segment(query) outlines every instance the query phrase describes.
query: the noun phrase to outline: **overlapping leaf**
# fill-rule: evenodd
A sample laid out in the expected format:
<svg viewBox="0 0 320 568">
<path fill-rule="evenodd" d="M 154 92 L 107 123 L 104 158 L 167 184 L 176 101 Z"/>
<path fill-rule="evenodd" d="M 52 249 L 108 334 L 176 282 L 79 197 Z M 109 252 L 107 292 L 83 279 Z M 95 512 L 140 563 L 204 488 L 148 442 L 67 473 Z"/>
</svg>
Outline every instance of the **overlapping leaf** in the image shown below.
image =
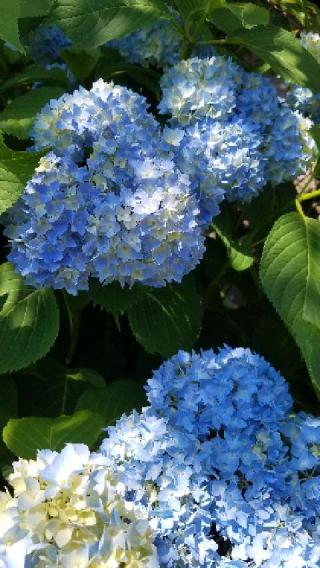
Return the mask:
<svg viewBox="0 0 320 568">
<path fill-rule="evenodd" d="M 304 356 L 316 391 L 320 396 L 320 361 L 319 352 L 320 330 L 320 223 L 315 219 L 303 217 L 297 213 L 289 213 L 277 220 L 266 241 L 261 262 L 260 273 L 262 284 L 267 295 L 295 338 Z"/>
</svg>

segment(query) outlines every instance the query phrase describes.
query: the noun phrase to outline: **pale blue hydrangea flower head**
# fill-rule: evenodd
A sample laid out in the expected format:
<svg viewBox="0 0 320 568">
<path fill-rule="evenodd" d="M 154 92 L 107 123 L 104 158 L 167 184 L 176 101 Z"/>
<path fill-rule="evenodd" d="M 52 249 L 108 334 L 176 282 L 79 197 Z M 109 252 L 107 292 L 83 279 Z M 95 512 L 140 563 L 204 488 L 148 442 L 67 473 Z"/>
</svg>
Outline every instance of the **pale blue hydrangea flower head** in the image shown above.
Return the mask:
<svg viewBox="0 0 320 568">
<path fill-rule="evenodd" d="M 67 154 L 78 160 L 83 160 L 87 152 L 92 153 L 94 143 L 99 145 L 100 138 L 113 139 L 128 132 L 128 152 L 132 151 L 139 155 L 139 146 L 141 156 L 150 149 L 150 153 L 154 152 L 159 142 L 159 127 L 152 114 L 148 112 L 148 105 L 145 98 L 124 87 L 104 82 L 101 78 L 88 90 L 82 87 L 70 94 L 65 94 L 57 100 L 51 100 L 42 110 L 36 119 L 31 135 L 34 140 L 34 149 L 41 150 L 50 147 L 58 155 L 64 156 Z"/>
<path fill-rule="evenodd" d="M 49 103 L 37 119 L 33 132 L 36 150 L 51 146 L 54 150 L 41 160 L 21 199 L 10 212 L 6 233 L 13 243 L 9 258 L 29 284 L 38 287 L 64 288 L 74 295 L 78 290 L 87 289 L 89 276 L 97 277 L 103 284 L 115 281 L 131 286 L 136 282 L 152 286 L 162 286 L 171 281 L 179 281 L 196 266 L 204 253 L 203 236 L 198 221 L 199 210 L 197 200 L 190 190 L 189 178 L 176 167 L 166 144 L 162 141 L 160 130 L 155 120 L 147 111 L 145 99 L 124 88 L 98 81 L 89 92 L 82 88 L 71 95 L 65 95 L 57 101 Z"/>
<path fill-rule="evenodd" d="M 59 27 L 55 25 L 51 25 L 49 26 L 44 26 L 38 27 L 35 31 L 28 34 L 27 43 L 28 43 L 30 52 L 35 62 L 41 65 L 47 66 L 54 63 L 58 63 L 62 62 L 60 54 L 63 49 L 68 49 L 71 45 L 71 41 Z"/>
<path fill-rule="evenodd" d="M 309 117 L 313 122 L 318 123 L 320 122 L 320 93 L 313 93 L 310 89 L 298 86 L 293 84 L 289 84 L 286 101 L 289 106 L 303 115 Z M 302 32 L 300 36 L 300 41 L 303 46 L 316 60 L 320 65 L 320 34 L 313 32 Z"/>
<path fill-rule="evenodd" d="M 314 143 L 301 116 L 292 110 L 279 98 L 271 80 L 256 73 L 247 73 L 229 59 L 221 56 L 214 56 L 210 58 L 193 58 L 179 63 L 164 73 L 161 82 L 163 95 L 159 105 L 160 112 L 169 115 L 168 125 L 180 134 L 171 143 L 182 172 L 187 171 L 193 183 L 193 189 L 201 199 L 201 220 L 206 225 L 218 212 L 221 199 L 221 180 L 225 190 L 225 197 L 231 201 L 248 201 L 257 195 L 268 183 L 276 184 L 293 179 L 306 171 L 314 153 Z M 217 136 L 217 147 L 212 143 L 213 133 L 224 132 L 225 140 L 219 150 L 221 134 Z M 238 150 L 235 157 L 236 145 Z"/>
<path fill-rule="evenodd" d="M 311 53 L 318 63 L 320 63 L 320 34 L 316 32 L 302 32 L 300 35 L 300 39 L 301 43 L 305 49 Z"/>
<path fill-rule="evenodd" d="M 144 66 L 153 66 L 164 69 L 177 63 L 181 57 L 181 53 L 183 41 L 183 37 L 169 20 L 161 20 L 134 32 L 122 38 L 111 41 L 107 45 L 117 49 L 124 58 L 131 64 L 138 64 Z"/>
<path fill-rule="evenodd" d="M 207 483 L 201 472 L 201 464 L 197 459 L 197 450 L 187 455 L 182 446 L 182 435 L 172 429 L 167 423 L 166 419 L 154 416 L 152 409 L 144 409 L 140 415 L 134 412 L 128 417 L 124 416 L 117 422 L 116 426 L 108 428 L 108 436 L 99 449 L 112 466 L 118 478 L 128 489 L 127 498 L 139 503 L 145 510 L 151 526 L 157 536 L 155 540 L 161 566 L 170 568 L 203 566 L 213 568 L 218 559 L 216 543 L 210 533 L 212 521 L 209 512 L 210 496 L 206 488 Z"/>
</svg>

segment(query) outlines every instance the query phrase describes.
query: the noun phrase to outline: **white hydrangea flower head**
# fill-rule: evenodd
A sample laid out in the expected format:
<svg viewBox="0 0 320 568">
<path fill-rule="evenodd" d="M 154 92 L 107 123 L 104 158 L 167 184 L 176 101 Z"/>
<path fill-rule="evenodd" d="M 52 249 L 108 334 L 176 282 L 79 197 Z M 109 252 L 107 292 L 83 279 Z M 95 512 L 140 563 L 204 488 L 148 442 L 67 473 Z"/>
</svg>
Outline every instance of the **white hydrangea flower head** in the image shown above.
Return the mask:
<svg viewBox="0 0 320 568">
<path fill-rule="evenodd" d="M 25 460 L 21 459 L 13 464 L 13 473 L 8 477 L 13 490 L 13 496 L 6 492 L 0 494 L 0 566 L 49 568 L 55 566 L 63 568 L 159 568 L 156 550 L 153 544 L 154 535 L 143 510 L 138 504 L 128 501 L 125 496 L 126 488 L 114 475 L 111 469 L 105 465 L 106 460 L 99 454 L 91 454 L 86 446 L 81 444 L 68 444 L 60 453 L 47 450 L 39 451 L 36 460 Z"/>
</svg>

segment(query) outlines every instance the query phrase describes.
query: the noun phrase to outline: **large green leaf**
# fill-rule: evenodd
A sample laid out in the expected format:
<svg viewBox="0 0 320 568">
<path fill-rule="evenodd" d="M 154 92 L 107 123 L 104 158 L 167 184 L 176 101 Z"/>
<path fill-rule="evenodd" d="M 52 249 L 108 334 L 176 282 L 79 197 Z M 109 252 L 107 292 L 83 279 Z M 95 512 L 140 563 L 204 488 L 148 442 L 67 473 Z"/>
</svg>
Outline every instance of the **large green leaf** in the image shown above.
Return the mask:
<svg viewBox="0 0 320 568">
<path fill-rule="evenodd" d="M 316 389 L 320 394 L 320 362 L 319 351 L 320 329 L 320 223 L 314 219 L 303 217 L 297 213 L 290 213 L 281 217 L 274 225 L 266 241 L 261 261 L 260 272 L 261 281 L 267 295 L 295 338 L 304 356 Z"/>
<path fill-rule="evenodd" d="M 151 23 L 161 17 L 172 17 L 165 2 L 161 0 L 81 0 L 56 0 L 55 6 L 52 12 L 52 20 L 59 25 L 73 42 L 73 48 L 84 50 L 96 47 L 115 38 L 120 37 Z"/>
<path fill-rule="evenodd" d="M 91 369 L 83 368 L 75 370 L 69 369 L 48 355 L 34 365 L 26 369 L 25 373 L 19 373 L 15 378 L 19 390 L 20 410 L 20 414 L 25 417 L 29 416 L 48 417 L 56 417 L 62 414 L 73 414 L 78 400 L 81 395 L 89 389 L 98 389 L 101 396 L 102 390 L 106 388 L 104 378 L 95 371 Z"/>
<path fill-rule="evenodd" d="M 20 18 L 27 18 L 38 17 L 47 15 L 50 11 L 54 3 L 54 0 L 20 0 Z"/>
<path fill-rule="evenodd" d="M 99 414 L 85 410 L 81 410 L 69 416 L 61 416 L 57 418 L 49 418 L 33 417 L 14 419 L 9 420 L 3 431 L 3 439 L 8 448 L 16 455 L 23 458 L 30 459 L 35 458 L 37 450 L 42 449 L 61 450 L 66 443 L 83 443 L 91 446 L 95 443 L 99 436 L 103 427 L 103 419 Z"/>
<path fill-rule="evenodd" d="M 202 312 L 201 299 L 197 294 L 193 278 L 190 276 L 185 278 L 183 283 L 170 285 L 160 289 L 147 288 L 142 299 L 128 311 L 130 326 L 137 339 L 149 353 L 159 353 L 165 357 L 172 355 L 180 348 L 189 349 L 193 347 L 200 333 Z"/>
<path fill-rule="evenodd" d="M 2 374 L 26 367 L 46 354 L 52 346 L 58 333 L 59 325 L 59 313 L 54 294 L 51 290 L 36 290 L 26 285 L 21 277 L 17 275 L 10 263 L 5 263 L 0 268 L 0 295 L 2 302 L 2 308 L 0 312 L 0 373 Z"/>
<path fill-rule="evenodd" d="M 260 25 L 268 25 L 270 18 L 269 10 L 250 2 L 244 3 L 240 2 L 240 3 L 229 2 L 222 5 L 222 6 L 216 9 L 211 13 L 209 18 L 212 23 L 224 32 L 228 34 L 232 33 L 237 30 L 243 28 L 251 28 Z"/>
<path fill-rule="evenodd" d="M 62 69 L 54 67 L 47 69 L 38 65 L 33 64 L 26 67 L 21 71 L 16 73 L 0 85 L 0 93 L 6 92 L 11 89 L 23 85 L 32 84 L 38 81 L 40 81 L 61 86 L 67 87 L 69 81 L 66 72 Z"/>
<path fill-rule="evenodd" d="M 74 52 L 72 49 L 64 49 L 61 54 L 62 58 L 65 62 L 75 78 L 76 78 L 81 82 L 91 74 L 95 67 L 101 55 L 101 49 L 90 50 L 89 52 L 81 51 Z"/>
<path fill-rule="evenodd" d="M 39 160 L 42 154 L 40 153 L 23 152 L 19 151 L 17 152 L 10 149 L 5 146 L 0 138 L 0 214 L 7 210 L 19 197 L 23 191 L 26 182 L 30 179 Z"/>
<path fill-rule="evenodd" d="M 224 209 L 222 213 L 214 220 L 213 226 L 216 232 L 226 247 L 230 264 L 233 269 L 237 271 L 244 271 L 251 267 L 254 261 L 254 256 L 248 247 L 246 247 L 233 238 L 232 232 L 233 228 L 233 221 L 229 209 Z"/>
<path fill-rule="evenodd" d="M 64 93 L 65 89 L 64 88 L 51 86 L 53 87 L 40 87 L 15 98 L 0 114 L 0 129 L 7 133 L 22 139 L 27 139 L 32 126 L 37 114 L 49 100 L 58 98 Z"/>
<path fill-rule="evenodd" d="M 81 395 L 76 406 L 76 410 L 81 410 L 86 409 L 100 414 L 103 418 L 105 427 L 112 424 L 121 417 L 123 413 L 129 413 L 134 409 L 140 411 L 142 406 L 146 404 L 146 397 L 144 389 L 141 385 L 129 380 L 119 380 L 102 389 L 89 389 Z"/>
<path fill-rule="evenodd" d="M 259 57 L 270 65 L 272 69 L 284 79 L 308 88 L 315 92 L 320 92 L 320 66 L 311 54 L 302 46 L 300 42 L 293 34 L 286 30 L 273 25 L 261 26 L 240 30 L 228 36 L 228 41 L 245 47 L 249 49 Z"/>
<path fill-rule="evenodd" d="M 222 4 L 224 4 L 224 0 L 197 0 L 197 3 L 193 0 L 173 0 L 173 2 L 177 8 L 184 18 L 188 18 L 188 19 L 197 13 L 202 12 L 205 14 Z"/>
<path fill-rule="evenodd" d="M 89 294 L 95 305 L 99 305 L 109 311 L 115 314 L 123 312 L 127 310 L 138 302 L 142 295 L 142 291 L 140 287 L 136 285 L 131 289 L 127 286 L 122 287 L 117 281 L 110 284 L 103 286 L 96 280 L 92 280 L 90 283 L 90 287 Z"/>
<path fill-rule="evenodd" d="M 0 0 L 0 36 L 4 41 L 8 42 L 16 47 L 19 51 L 24 52 L 24 49 L 20 41 L 19 34 L 18 23 L 18 19 L 20 16 L 20 0 Z"/>
</svg>

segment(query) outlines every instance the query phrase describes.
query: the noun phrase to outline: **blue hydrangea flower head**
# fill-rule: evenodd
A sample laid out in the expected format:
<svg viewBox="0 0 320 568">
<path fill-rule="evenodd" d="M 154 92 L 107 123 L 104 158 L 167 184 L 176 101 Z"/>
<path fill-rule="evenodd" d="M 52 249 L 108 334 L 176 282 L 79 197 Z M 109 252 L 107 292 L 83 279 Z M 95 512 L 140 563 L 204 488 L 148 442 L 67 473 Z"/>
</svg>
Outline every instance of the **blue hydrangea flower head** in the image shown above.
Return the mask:
<svg viewBox="0 0 320 568">
<path fill-rule="evenodd" d="M 162 286 L 171 281 L 179 281 L 196 266 L 204 252 L 204 238 L 198 221 L 199 209 L 197 199 L 192 193 L 188 176 L 180 172 L 174 163 L 167 144 L 162 140 L 159 126 L 147 109 L 145 99 L 125 88 L 97 81 L 90 92 L 82 88 L 71 95 L 65 95 L 57 101 L 51 101 L 38 117 L 33 132 L 36 150 L 51 146 L 54 150 L 41 160 L 22 197 L 9 214 L 10 218 L 6 232 L 12 243 L 9 258 L 29 284 L 38 287 L 64 288 L 74 295 L 78 290 L 87 289 L 89 276 L 97 277 L 103 284 L 115 281 L 131 286 L 136 282 L 152 286 Z"/>
<path fill-rule="evenodd" d="M 292 405 L 292 400 L 289 394 L 287 384 L 278 372 L 274 369 L 261 357 L 253 353 L 248 349 L 224 347 L 216 355 L 212 350 L 191 354 L 181 351 L 162 365 L 148 382 L 146 387 L 149 403 L 156 414 L 165 417 L 176 428 L 191 432 L 195 431 L 200 436 L 208 436 L 213 429 L 217 431 L 221 428 L 231 433 L 245 429 L 248 435 L 263 423 L 264 425 L 277 423 L 282 417 L 287 415 Z"/>
<path fill-rule="evenodd" d="M 68 49 L 71 45 L 71 41 L 59 27 L 55 25 L 48 26 L 43 26 L 39 27 L 28 35 L 27 42 L 29 45 L 30 52 L 35 62 L 41 65 L 47 66 L 53 63 L 58 63 L 62 62 L 60 54 L 63 49 Z"/>
<path fill-rule="evenodd" d="M 161 82 L 163 95 L 159 105 L 160 112 L 169 115 L 168 126 L 174 129 L 175 135 L 169 132 L 167 140 L 172 146 L 177 164 L 183 173 L 189 173 L 194 193 L 200 198 L 201 222 L 207 225 L 219 211 L 219 203 L 223 197 L 233 201 L 251 201 L 268 183 L 275 184 L 290 180 L 305 172 L 313 158 L 315 146 L 308 132 L 310 125 L 303 121 L 302 116 L 290 109 L 285 102 L 281 101 L 271 80 L 257 73 L 247 73 L 229 59 L 221 56 L 214 56 L 209 58 L 193 58 L 179 63 L 164 73 Z"/>
<path fill-rule="evenodd" d="M 280 566 L 316 566 L 320 559 L 320 548 L 317 544 L 320 521 L 318 501 L 320 486 L 320 433 L 319 420 L 303 413 L 296 416 L 290 414 L 292 403 L 285 380 L 264 359 L 246 349 L 233 349 L 226 347 L 216 354 L 208 350 L 199 354 L 180 352 L 163 364 L 148 382 L 147 391 L 152 413 L 166 422 L 167 428 L 181 437 L 179 445 L 187 456 L 191 456 L 199 472 L 208 482 L 206 490 L 210 515 L 218 541 L 224 541 L 226 548 L 225 557 L 210 566 L 266 566 L 273 568 Z"/>
<path fill-rule="evenodd" d="M 145 66 L 154 66 L 160 68 L 166 68 L 173 65 L 179 61 L 183 42 L 182 36 L 169 20 L 162 20 L 145 27 L 119 39 L 109 42 L 108 45 L 118 50 L 123 57 L 130 63 Z"/>
</svg>

